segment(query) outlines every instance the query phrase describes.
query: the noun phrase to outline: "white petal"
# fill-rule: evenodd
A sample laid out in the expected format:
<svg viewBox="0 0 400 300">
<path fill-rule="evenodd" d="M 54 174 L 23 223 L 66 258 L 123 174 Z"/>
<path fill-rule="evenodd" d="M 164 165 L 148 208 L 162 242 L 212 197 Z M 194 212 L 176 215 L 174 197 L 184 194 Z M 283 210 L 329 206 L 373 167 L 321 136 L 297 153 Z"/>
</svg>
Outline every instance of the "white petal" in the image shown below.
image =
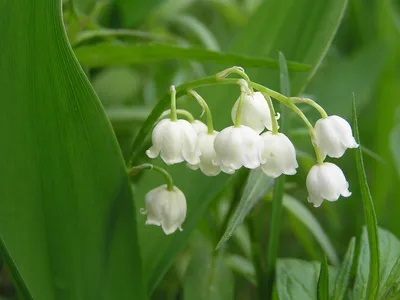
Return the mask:
<svg viewBox="0 0 400 300">
<path fill-rule="evenodd" d="M 185 219 L 186 215 L 187 206 L 186 205 L 186 200 L 184 194 L 176 187 L 171 191 L 169 191 L 169 197 L 166 207 L 165 205 L 164 217 L 161 224 L 162 228 L 167 235 L 175 232 L 178 228 L 182 231 L 181 226 Z"/>
<path fill-rule="evenodd" d="M 350 124 L 344 119 L 338 116 L 334 115 L 329 117 L 333 120 L 336 125 L 336 127 L 341 133 L 341 140 L 342 144 L 348 148 L 356 148 L 359 146 L 354 137 L 353 136 L 352 130 Z"/>
<path fill-rule="evenodd" d="M 200 162 L 199 158 L 201 153 L 200 152 L 197 147 L 197 142 L 198 137 L 196 132 L 193 128 L 190 123 L 184 120 L 178 120 L 178 123 L 180 127 L 182 154 L 184 158 L 189 164 L 193 164 L 194 165 L 199 163 Z"/>
<path fill-rule="evenodd" d="M 165 203 L 167 199 L 163 196 L 163 194 L 166 190 L 166 185 L 163 185 L 159 187 L 154 189 L 147 193 L 145 197 L 147 216 L 146 225 L 155 225 L 160 226 L 163 219 L 163 215 Z"/>
<path fill-rule="evenodd" d="M 194 129 L 198 134 L 203 132 L 207 132 L 208 130 L 207 125 L 200 121 L 198 120 L 196 120 L 192 123 L 191 124 Z"/>
<path fill-rule="evenodd" d="M 212 163 L 216 158 L 216 153 L 214 149 L 214 142 L 218 132 L 215 131 L 211 134 L 205 133 L 201 133 L 198 138 L 198 146 L 201 153 L 199 166 L 201 170 L 205 175 L 210 176 L 214 176 L 218 175 L 221 171 L 220 167 Z"/>
</svg>

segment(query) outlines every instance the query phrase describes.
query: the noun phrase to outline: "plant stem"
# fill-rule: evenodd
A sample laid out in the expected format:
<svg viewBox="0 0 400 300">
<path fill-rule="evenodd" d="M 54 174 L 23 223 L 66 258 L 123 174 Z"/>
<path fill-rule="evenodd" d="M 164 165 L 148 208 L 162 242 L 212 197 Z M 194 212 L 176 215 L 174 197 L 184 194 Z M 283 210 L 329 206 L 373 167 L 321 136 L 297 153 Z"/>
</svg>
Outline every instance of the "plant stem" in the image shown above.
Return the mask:
<svg viewBox="0 0 400 300">
<path fill-rule="evenodd" d="M 163 175 L 166 180 L 167 184 L 167 189 L 171 191 L 171 189 L 172 191 L 174 186 L 173 181 L 171 175 L 164 169 L 160 167 L 156 166 L 152 164 L 151 164 L 148 163 L 144 164 L 132 167 L 128 170 L 128 176 L 133 176 L 135 175 L 142 170 L 153 170 L 158 172 Z"/>
<path fill-rule="evenodd" d="M 242 91 L 240 95 L 240 96 L 237 108 L 235 119 L 234 126 L 236 127 L 240 127 L 241 125 L 241 114 L 244 100 L 244 96 L 245 92 Z"/>
<path fill-rule="evenodd" d="M 183 109 L 176 109 L 176 111 L 177 115 L 181 115 L 185 117 L 190 123 L 193 123 L 195 119 L 193 115 L 188 111 Z M 166 110 L 160 117 L 159 119 L 166 117 L 171 115 L 171 110 Z"/>
<path fill-rule="evenodd" d="M 169 91 L 171 95 L 171 103 L 170 105 L 171 115 L 170 117 L 171 121 L 176 122 L 177 120 L 176 102 L 176 90 L 174 85 L 171 85 L 169 89 Z"/>
<path fill-rule="evenodd" d="M 207 121 L 208 134 L 212 134 L 214 132 L 212 116 L 211 112 L 207 103 L 196 91 L 192 90 L 188 90 L 188 94 L 192 96 L 197 100 L 200 105 L 204 110 L 206 115 Z"/>
<path fill-rule="evenodd" d="M 218 73 L 217 74 L 216 76 L 220 78 L 225 78 L 223 77 L 229 76 L 229 75 L 234 73 L 239 75 L 240 76 L 245 80 L 248 82 L 250 82 L 250 79 L 242 67 L 234 66 Z"/>
<path fill-rule="evenodd" d="M 302 111 L 290 100 L 291 98 L 285 96 L 277 92 L 267 88 L 259 84 L 250 81 L 249 85 L 257 90 L 270 96 L 284 104 L 298 115 L 303 120 L 307 127 L 308 127 L 314 149 L 316 156 L 318 164 L 322 164 L 323 160 L 318 146 L 316 145 L 315 140 L 315 131 L 312 125 Z"/>
<path fill-rule="evenodd" d="M 313 100 L 308 98 L 294 97 L 290 97 L 290 99 L 292 102 L 293 103 L 304 103 L 309 105 L 313 107 L 319 112 L 323 119 L 328 117 L 328 115 L 324 109 L 318 104 Z"/>
<path fill-rule="evenodd" d="M 266 277 L 264 281 L 266 284 L 266 296 L 272 298 L 273 288 L 275 277 L 276 264 L 279 248 L 281 228 L 282 205 L 284 193 L 285 175 L 282 174 L 275 182 L 272 198 L 272 207 L 267 256 Z M 288 72 L 285 60 L 283 54 L 280 53 L 279 61 L 280 63 L 280 69 L 281 91 L 283 95 L 290 95 L 290 88 Z M 290 125 L 287 110 L 288 108 L 281 102 L 281 132 L 288 133 Z"/>
<path fill-rule="evenodd" d="M 266 94 L 264 95 L 269 107 L 272 124 L 272 134 L 278 134 L 278 127 L 279 129 L 278 123 L 276 117 L 276 115 L 272 101 L 269 95 Z"/>
</svg>

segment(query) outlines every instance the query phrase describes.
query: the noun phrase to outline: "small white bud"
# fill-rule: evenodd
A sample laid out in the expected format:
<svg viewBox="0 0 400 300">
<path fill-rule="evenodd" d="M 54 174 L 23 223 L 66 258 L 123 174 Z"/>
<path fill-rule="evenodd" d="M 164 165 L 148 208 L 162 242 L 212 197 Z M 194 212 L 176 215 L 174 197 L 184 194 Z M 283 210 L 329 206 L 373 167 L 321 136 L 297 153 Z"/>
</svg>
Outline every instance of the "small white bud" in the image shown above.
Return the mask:
<svg viewBox="0 0 400 300">
<path fill-rule="evenodd" d="M 273 134 L 270 132 L 266 132 L 261 135 L 262 142 L 260 149 L 260 153 L 261 167 L 264 173 L 268 176 L 275 178 L 279 177 L 282 174 L 290 175 L 294 175 L 298 166 L 295 149 L 291 141 L 283 133 Z"/>
<path fill-rule="evenodd" d="M 272 122 L 270 114 L 270 110 L 267 102 L 262 93 L 256 91 L 253 95 L 246 93 L 243 97 L 243 102 L 240 119 L 242 124 L 251 128 L 257 132 L 255 133 L 260 133 L 266 128 L 272 131 Z M 232 109 L 231 113 L 232 121 L 235 122 L 237 109 L 239 103 L 240 97 L 235 103 Z"/>
<path fill-rule="evenodd" d="M 152 225 L 161 226 L 166 235 L 174 233 L 178 228 L 181 232 L 182 230 L 181 226 L 185 219 L 187 207 L 185 197 L 181 190 L 174 186 L 172 190 L 168 190 L 167 185 L 163 185 L 152 190 L 146 194 L 146 210 L 147 216 L 146 225 Z"/>
<path fill-rule="evenodd" d="M 207 129 L 207 125 L 206 125 L 202 122 L 198 120 L 196 120 L 190 124 L 192 125 L 192 126 L 197 133 L 198 134 L 202 133 L 203 132 L 207 132 L 208 128 Z"/>
<path fill-rule="evenodd" d="M 309 195 L 308 200 L 309 202 L 314 204 L 315 207 L 319 207 L 322 203 L 324 199 L 332 202 L 338 200 L 341 194 L 344 197 L 348 197 L 352 194 L 349 190 L 349 184 L 346 179 L 341 169 L 337 165 L 330 163 L 326 162 L 321 164 L 313 166 L 307 176 L 306 183 Z"/>
<path fill-rule="evenodd" d="M 215 131 L 211 134 L 206 133 L 208 132 L 203 132 L 199 134 L 198 139 L 198 147 L 201 153 L 200 160 L 200 164 L 192 165 L 188 164 L 188 167 L 194 170 L 200 169 L 205 175 L 210 176 L 214 176 L 218 175 L 221 171 L 220 167 L 213 164 L 216 158 L 216 153 L 214 147 L 214 142 L 218 133 L 219 132 Z"/>
<path fill-rule="evenodd" d="M 315 141 L 321 152 L 322 157 L 325 158 L 327 155 L 334 158 L 338 158 L 342 156 L 347 148 L 356 148 L 359 146 L 355 140 L 353 136 L 351 127 L 349 123 L 344 119 L 338 116 L 333 115 L 326 118 L 319 119 L 315 125 L 315 130 L 316 136 Z"/>
<path fill-rule="evenodd" d="M 152 147 L 147 150 L 146 153 L 150 158 L 156 158 L 159 154 L 164 162 L 168 165 L 179 163 L 185 161 L 191 164 L 195 164 L 199 163 L 200 153 L 197 148 L 197 134 L 190 123 L 188 121 L 184 120 L 171 121 L 170 119 L 162 119 L 155 127 L 152 134 Z"/>
<path fill-rule="evenodd" d="M 216 158 L 213 162 L 215 165 L 220 166 L 222 171 L 229 174 L 232 174 L 243 166 L 250 169 L 254 169 L 260 166 L 259 150 L 261 138 L 254 130 L 249 127 L 243 125 L 239 127 L 231 126 L 224 129 L 216 136 L 214 143 L 214 147 L 216 154 Z"/>
</svg>

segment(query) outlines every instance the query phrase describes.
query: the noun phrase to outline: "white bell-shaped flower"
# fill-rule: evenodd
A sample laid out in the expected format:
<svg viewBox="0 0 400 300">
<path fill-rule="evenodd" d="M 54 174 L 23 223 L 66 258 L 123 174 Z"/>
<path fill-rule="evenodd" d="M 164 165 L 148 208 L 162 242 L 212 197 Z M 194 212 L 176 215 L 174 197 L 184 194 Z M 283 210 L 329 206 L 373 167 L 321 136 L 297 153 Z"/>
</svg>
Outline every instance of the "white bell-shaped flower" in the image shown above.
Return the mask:
<svg viewBox="0 0 400 300">
<path fill-rule="evenodd" d="M 198 147 L 201 153 L 200 160 L 200 164 L 192 165 L 188 164 L 188 167 L 194 170 L 200 169 L 205 175 L 210 176 L 214 176 L 218 175 L 221 171 L 220 166 L 217 166 L 212 162 L 216 160 L 216 153 L 214 147 L 214 142 L 218 133 L 219 132 L 215 131 L 210 134 L 206 132 L 200 133 L 198 137 Z"/>
<path fill-rule="evenodd" d="M 261 167 L 264 173 L 268 176 L 275 178 L 279 177 L 282 174 L 290 175 L 294 175 L 298 166 L 295 149 L 292 143 L 287 136 L 281 133 L 273 134 L 270 132 L 266 132 L 261 135 L 262 141 L 260 149 L 260 153 Z"/>
<path fill-rule="evenodd" d="M 252 95 L 247 93 L 244 95 L 241 113 L 241 122 L 242 124 L 251 128 L 259 134 L 266 128 L 272 131 L 272 122 L 270 114 L 270 110 L 268 104 L 266 100 L 261 92 L 256 92 Z M 232 121 L 235 122 L 236 114 L 240 98 L 235 102 L 231 112 Z"/>
<path fill-rule="evenodd" d="M 331 157 L 338 158 L 342 156 L 347 148 L 356 148 L 359 146 L 353 136 L 351 127 L 349 123 L 344 119 L 338 116 L 333 115 L 326 118 L 319 119 L 315 125 L 315 130 L 316 136 L 315 141 L 321 152 L 323 159 L 327 155 Z"/>
<path fill-rule="evenodd" d="M 207 132 L 208 128 L 207 130 L 207 125 L 202 122 L 198 120 L 196 120 L 191 123 L 191 124 L 195 131 L 199 134 L 203 132 Z"/>
<path fill-rule="evenodd" d="M 332 163 L 324 162 L 324 163 L 313 166 L 307 176 L 306 183 L 309 195 L 307 200 L 315 206 L 315 207 L 319 207 L 322 203 L 324 199 L 332 202 L 338 200 L 341 194 L 344 197 L 348 197 L 352 194 L 349 190 L 349 184 L 346 179 L 342 171 L 339 167 Z"/>
<path fill-rule="evenodd" d="M 172 190 L 168 190 L 167 185 L 162 185 L 152 190 L 146 194 L 146 210 L 147 216 L 146 225 L 154 225 L 161 226 L 166 235 L 174 233 L 178 228 L 181 232 L 182 230 L 181 226 L 185 219 L 187 208 L 185 196 L 181 190 L 174 186 Z"/>
<path fill-rule="evenodd" d="M 196 132 L 188 121 L 184 120 L 171 121 L 170 119 L 162 119 L 155 127 L 152 134 L 152 147 L 147 150 L 146 153 L 150 158 L 156 158 L 159 154 L 164 162 L 169 165 L 186 161 L 191 164 L 195 164 L 199 163 L 200 152 L 197 148 L 197 140 L 198 136 Z"/>
<path fill-rule="evenodd" d="M 216 158 L 213 162 L 215 165 L 220 166 L 222 171 L 229 174 L 233 174 L 235 171 L 243 166 L 250 169 L 254 169 L 260 166 L 259 150 L 261 138 L 254 130 L 246 126 L 242 125 L 239 127 L 231 126 L 224 129 L 216 136 L 214 143 L 214 147 L 216 154 Z"/>
</svg>

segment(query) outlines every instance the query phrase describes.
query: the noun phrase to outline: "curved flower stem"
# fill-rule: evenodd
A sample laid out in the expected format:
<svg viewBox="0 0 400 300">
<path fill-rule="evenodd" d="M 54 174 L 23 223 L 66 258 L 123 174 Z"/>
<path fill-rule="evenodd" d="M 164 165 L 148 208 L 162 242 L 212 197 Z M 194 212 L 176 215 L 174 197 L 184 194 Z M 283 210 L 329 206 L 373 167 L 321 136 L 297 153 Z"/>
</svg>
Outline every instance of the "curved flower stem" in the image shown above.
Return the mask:
<svg viewBox="0 0 400 300">
<path fill-rule="evenodd" d="M 183 109 L 176 109 L 176 111 L 177 115 L 181 115 L 185 117 L 190 123 L 193 123 L 195 119 L 193 115 L 188 111 Z M 170 109 L 165 111 L 164 112 L 160 117 L 159 119 L 161 119 L 163 118 L 171 115 L 171 111 Z"/>
<path fill-rule="evenodd" d="M 177 120 L 176 102 L 176 90 L 174 85 L 171 85 L 169 89 L 169 91 L 171 95 L 171 109 L 170 107 L 171 113 L 171 121 L 176 122 Z"/>
<path fill-rule="evenodd" d="M 243 68 L 238 66 L 234 66 L 234 67 L 229 68 L 222 71 L 216 74 L 217 77 L 219 78 L 223 78 L 228 76 L 231 74 L 237 74 L 242 77 L 242 78 L 248 82 L 250 82 L 250 78 L 248 76 L 245 72 Z"/>
<path fill-rule="evenodd" d="M 309 105 L 313 107 L 321 114 L 322 118 L 327 118 L 328 116 L 328 115 L 324 109 L 318 104 L 313 100 L 308 98 L 296 97 L 292 97 L 288 98 L 290 99 L 292 103 L 304 103 Z"/>
<path fill-rule="evenodd" d="M 272 101 L 269 95 L 265 94 L 264 96 L 266 96 L 265 98 L 268 104 L 270 110 L 270 114 L 272 122 L 272 134 L 278 134 L 278 127 L 279 129 L 278 123 L 276 117 L 276 115 Z"/>
<path fill-rule="evenodd" d="M 192 90 L 188 90 L 188 94 L 192 96 L 197 100 L 200 105 L 204 110 L 206 114 L 207 120 L 207 122 L 208 134 L 212 134 L 214 132 L 212 116 L 211 112 L 207 103 L 196 91 Z"/>
<path fill-rule="evenodd" d="M 252 82 L 248 84 L 261 92 L 266 94 L 270 96 L 284 104 L 297 114 L 304 122 L 308 128 L 310 134 L 316 157 L 318 164 L 322 164 L 323 160 L 318 146 L 316 145 L 315 140 L 315 131 L 312 125 L 304 114 L 291 100 L 291 98 L 285 96 L 277 92 L 267 88 L 259 84 Z"/>
<path fill-rule="evenodd" d="M 241 125 L 241 115 L 244 99 L 245 93 L 247 93 L 247 88 L 248 90 L 247 83 L 247 82 L 242 79 L 241 88 L 241 92 L 239 100 L 235 118 L 234 126 L 236 127 L 240 127 Z M 245 87 L 246 84 L 246 89 Z M 245 86 L 244 84 L 245 82 Z"/>
<path fill-rule="evenodd" d="M 152 164 L 146 163 L 144 164 L 132 167 L 126 172 L 128 172 L 128 176 L 133 176 L 135 175 L 142 170 L 153 170 L 158 172 L 162 174 L 165 178 L 167 182 L 167 189 L 171 191 L 171 189 L 172 191 L 174 186 L 173 181 L 171 175 L 164 169 L 160 167 L 154 165 Z"/>
</svg>

